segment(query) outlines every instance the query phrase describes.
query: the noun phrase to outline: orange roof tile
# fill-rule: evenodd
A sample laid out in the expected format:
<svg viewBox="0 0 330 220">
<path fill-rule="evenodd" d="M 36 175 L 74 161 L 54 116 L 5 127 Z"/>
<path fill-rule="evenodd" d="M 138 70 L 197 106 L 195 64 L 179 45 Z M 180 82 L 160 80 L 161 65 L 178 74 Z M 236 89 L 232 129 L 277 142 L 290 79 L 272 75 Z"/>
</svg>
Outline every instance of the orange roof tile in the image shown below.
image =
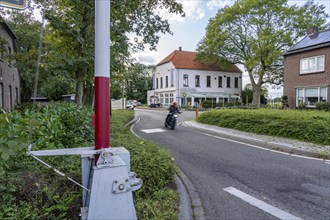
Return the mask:
<svg viewBox="0 0 330 220">
<path fill-rule="evenodd" d="M 230 66 L 232 67 L 226 68 L 222 68 L 217 65 L 203 65 L 200 61 L 196 60 L 196 52 L 185 51 L 175 50 L 169 55 L 157 64 L 157 66 L 161 65 L 168 62 L 172 62 L 176 69 L 186 69 L 205 70 L 220 71 L 237 72 L 241 73 L 241 70 L 235 65 Z"/>
</svg>

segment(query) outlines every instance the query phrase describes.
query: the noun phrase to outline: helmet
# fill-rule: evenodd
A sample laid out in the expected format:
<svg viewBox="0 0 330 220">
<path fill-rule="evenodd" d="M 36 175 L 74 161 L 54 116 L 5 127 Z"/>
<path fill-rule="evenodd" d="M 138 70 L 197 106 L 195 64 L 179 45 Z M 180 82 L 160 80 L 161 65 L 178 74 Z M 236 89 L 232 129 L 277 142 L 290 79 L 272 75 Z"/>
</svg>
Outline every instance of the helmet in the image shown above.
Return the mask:
<svg viewBox="0 0 330 220">
<path fill-rule="evenodd" d="M 176 106 L 177 104 L 176 100 L 175 102 L 174 100 L 172 104 Z"/>
</svg>

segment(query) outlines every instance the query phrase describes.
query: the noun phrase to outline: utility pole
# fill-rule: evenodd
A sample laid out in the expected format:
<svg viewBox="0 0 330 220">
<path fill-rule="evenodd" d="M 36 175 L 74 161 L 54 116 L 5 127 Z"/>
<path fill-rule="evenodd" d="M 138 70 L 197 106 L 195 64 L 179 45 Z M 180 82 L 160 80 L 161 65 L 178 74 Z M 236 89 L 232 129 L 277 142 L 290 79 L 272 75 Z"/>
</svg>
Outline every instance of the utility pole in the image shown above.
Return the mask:
<svg viewBox="0 0 330 220">
<path fill-rule="evenodd" d="M 95 149 L 110 148 L 110 80 L 110 0 L 96 0 L 95 3 Z"/>
</svg>

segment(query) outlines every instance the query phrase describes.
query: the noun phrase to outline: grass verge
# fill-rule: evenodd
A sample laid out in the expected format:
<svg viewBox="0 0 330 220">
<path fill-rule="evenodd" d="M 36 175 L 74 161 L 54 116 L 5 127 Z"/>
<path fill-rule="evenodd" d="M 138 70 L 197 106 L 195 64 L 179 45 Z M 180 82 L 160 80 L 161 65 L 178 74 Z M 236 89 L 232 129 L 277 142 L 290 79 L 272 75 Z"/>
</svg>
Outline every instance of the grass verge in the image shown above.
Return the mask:
<svg viewBox="0 0 330 220">
<path fill-rule="evenodd" d="M 198 122 L 223 127 L 259 134 L 275 136 L 294 139 L 323 145 L 330 145 L 330 113 L 322 111 L 311 111 L 289 110 L 261 109 L 219 109 L 205 112 L 198 117 Z"/>
<path fill-rule="evenodd" d="M 26 155 L 26 151 L 30 129 L 32 134 L 33 150 L 93 146 L 94 130 L 91 125 L 91 116 L 92 112 L 88 109 L 77 110 L 75 106 L 71 104 L 56 103 L 48 106 L 37 106 L 34 118 L 31 124 L 32 112 L 28 109 L 24 109 L 10 113 L 0 114 L 0 201 L 6 201 L 0 203 L 0 219 L 78 219 L 81 205 L 81 189 Z M 175 189 L 174 181 L 175 167 L 167 151 L 152 143 L 136 138 L 124 125 L 134 118 L 134 111 L 112 111 L 111 126 L 111 143 L 112 147 L 123 146 L 130 151 L 131 159 L 131 170 L 136 172 L 138 177 L 142 178 L 144 182 L 141 189 L 133 193 L 135 200 L 136 211 L 139 219 L 178 219 L 178 195 Z M 57 157 L 42 157 L 45 161 L 79 182 L 80 178 L 80 156 L 59 156 Z"/>
</svg>

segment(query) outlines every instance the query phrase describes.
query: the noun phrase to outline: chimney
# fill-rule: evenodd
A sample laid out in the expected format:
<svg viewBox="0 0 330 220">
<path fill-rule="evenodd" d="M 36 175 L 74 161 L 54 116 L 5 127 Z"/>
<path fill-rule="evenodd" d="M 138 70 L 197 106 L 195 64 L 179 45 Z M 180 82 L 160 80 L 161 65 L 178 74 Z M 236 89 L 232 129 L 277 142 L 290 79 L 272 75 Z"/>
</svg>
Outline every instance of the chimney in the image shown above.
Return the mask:
<svg viewBox="0 0 330 220">
<path fill-rule="evenodd" d="M 307 36 L 312 39 L 317 37 L 318 35 L 318 28 L 316 26 L 312 26 L 308 28 L 307 31 Z"/>
<path fill-rule="evenodd" d="M 179 47 L 179 51 L 182 51 L 182 47 Z"/>
</svg>

